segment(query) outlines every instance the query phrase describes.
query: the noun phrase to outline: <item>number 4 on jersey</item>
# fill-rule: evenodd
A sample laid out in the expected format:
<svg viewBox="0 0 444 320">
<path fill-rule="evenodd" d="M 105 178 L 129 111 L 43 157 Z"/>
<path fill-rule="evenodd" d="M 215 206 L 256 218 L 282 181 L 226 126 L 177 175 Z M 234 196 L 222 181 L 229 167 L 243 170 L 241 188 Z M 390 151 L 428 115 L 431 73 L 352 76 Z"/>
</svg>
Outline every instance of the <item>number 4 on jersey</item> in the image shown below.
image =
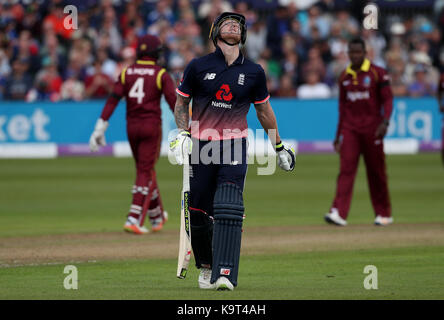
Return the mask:
<svg viewBox="0 0 444 320">
<path fill-rule="evenodd" d="M 137 102 L 138 104 L 142 103 L 143 99 L 145 95 L 144 90 L 144 78 L 138 78 L 135 82 L 131 88 L 129 92 L 129 97 L 132 98 L 137 98 Z"/>
</svg>

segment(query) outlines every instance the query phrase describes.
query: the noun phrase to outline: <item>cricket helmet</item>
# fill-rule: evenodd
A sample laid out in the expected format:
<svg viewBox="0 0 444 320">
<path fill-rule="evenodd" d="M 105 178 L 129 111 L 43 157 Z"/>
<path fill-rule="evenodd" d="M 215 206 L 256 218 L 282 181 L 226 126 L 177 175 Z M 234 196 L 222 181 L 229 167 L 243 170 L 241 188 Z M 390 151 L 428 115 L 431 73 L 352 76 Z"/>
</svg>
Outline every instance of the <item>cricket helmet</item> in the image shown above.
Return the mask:
<svg viewBox="0 0 444 320">
<path fill-rule="evenodd" d="M 162 45 L 159 38 L 157 36 L 151 35 L 145 35 L 143 36 L 138 38 L 137 49 L 137 57 L 140 58 L 144 56 L 152 57 L 153 58 L 158 59 L 161 51 L 162 49 Z"/>
<path fill-rule="evenodd" d="M 224 12 L 215 19 L 211 27 L 210 31 L 209 38 L 212 39 L 214 45 L 216 46 L 217 40 L 220 35 L 220 29 L 224 21 L 231 19 L 239 22 L 241 31 L 241 38 L 240 42 L 243 46 L 244 45 L 246 41 L 247 33 L 246 21 L 245 16 L 242 15 L 237 13 L 229 12 Z"/>
</svg>

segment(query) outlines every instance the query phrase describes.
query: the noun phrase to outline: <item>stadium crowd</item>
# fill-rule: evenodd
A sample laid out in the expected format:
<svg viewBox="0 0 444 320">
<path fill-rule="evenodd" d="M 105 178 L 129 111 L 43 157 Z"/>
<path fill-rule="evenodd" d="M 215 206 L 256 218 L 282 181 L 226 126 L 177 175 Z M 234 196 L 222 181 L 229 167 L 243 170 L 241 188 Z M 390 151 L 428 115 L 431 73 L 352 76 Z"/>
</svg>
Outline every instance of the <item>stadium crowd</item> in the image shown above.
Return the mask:
<svg viewBox="0 0 444 320">
<path fill-rule="evenodd" d="M 247 42 L 243 50 L 247 56 L 261 65 L 266 72 L 269 91 L 275 97 L 324 98 L 337 96 L 336 80 L 339 74 L 348 65 L 347 42 L 351 37 L 360 36 L 367 42 L 368 56 L 373 62 L 389 70 L 395 96 L 429 96 L 435 94 L 440 71 L 444 63 L 444 47 L 441 42 L 444 29 L 444 1 L 438 0 L 428 15 L 389 15 L 379 16 L 379 30 L 365 30 L 347 8 L 336 7 L 335 1 L 329 0 L 280 0 L 274 10 L 258 10 L 245 1 L 141 0 L 132 1 L 94 0 L 51 0 L 29 1 L 5 0 L 0 3 L 0 100 L 22 100 L 26 101 L 47 100 L 53 101 L 104 98 L 109 94 L 113 83 L 123 68 L 134 61 L 137 37 L 147 33 L 159 36 L 165 46 L 164 57 L 159 63 L 164 64 L 177 83 L 181 78 L 184 68 L 190 60 L 214 50 L 212 42 L 207 39 L 213 19 L 223 11 L 233 11 L 245 15 L 248 28 Z M 77 29 L 65 28 L 64 23 L 68 13 L 64 13 L 65 5 L 74 5 L 78 11 Z"/>
</svg>

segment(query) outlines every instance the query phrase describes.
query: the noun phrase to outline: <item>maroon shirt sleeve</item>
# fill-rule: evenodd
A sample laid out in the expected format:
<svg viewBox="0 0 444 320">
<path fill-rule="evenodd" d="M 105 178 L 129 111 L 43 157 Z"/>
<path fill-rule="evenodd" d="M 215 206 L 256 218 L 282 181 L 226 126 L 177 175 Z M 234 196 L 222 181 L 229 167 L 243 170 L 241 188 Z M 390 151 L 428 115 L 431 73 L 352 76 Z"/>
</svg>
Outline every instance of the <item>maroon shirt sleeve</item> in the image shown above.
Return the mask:
<svg viewBox="0 0 444 320">
<path fill-rule="evenodd" d="M 169 106 L 173 113 L 175 108 L 176 98 L 175 85 L 170 75 L 166 72 L 162 75 L 162 91 Z"/>
<path fill-rule="evenodd" d="M 383 118 L 384 117 L 387 121 L 390 119 L 393 108 L 393 94 L 391 88 L 389 76 L 385 70 L 381 68 L 380 70 L 379 68 L 379 83 L 378 83 L 380 95 L 384 112 Z"/>
<path fill-rule="evenodd" d="M 124 94 L 124 87 L 120 80 L 120 76 L 119 78 L 114 84 L 113 90 L 111 94 L 107 100 L 101 115 L 101 118 L 106 121 L 108 121 Z"/>
<path fill-rule="evenodd" d="M 339 139 L 342 127 L 343 115 L 344 106 L 346 98 L 346 93 L 344 88 L 342 85 L 342 83 L 345 77 L 344 76 L 344 72 L 339 78 L 339 84 L 338 82 L 339 90 L 339 117 L 336 135 L 335 140 Z"/>
</svg>

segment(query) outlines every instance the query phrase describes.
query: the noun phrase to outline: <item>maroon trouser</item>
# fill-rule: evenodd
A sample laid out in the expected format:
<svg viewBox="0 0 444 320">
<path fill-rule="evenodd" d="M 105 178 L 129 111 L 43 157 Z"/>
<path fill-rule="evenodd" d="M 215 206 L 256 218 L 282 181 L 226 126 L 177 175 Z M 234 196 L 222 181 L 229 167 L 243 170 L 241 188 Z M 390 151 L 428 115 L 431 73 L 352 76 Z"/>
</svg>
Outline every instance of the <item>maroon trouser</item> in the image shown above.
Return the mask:
<svg viewBox="0 0 444 320">
<path fill-rule="evenodd" d="M 162 132 L 160 123 L 145 122 L 139 121 L 137 122 L 128 122 L 127 129 L 128 138 L 135 162 L 136 170 L 136 177 L 132 192 L 133 194 L 132 204 L 128 216 L 132 216 L 139 220 L 141 227 L 144 222 L 146 211 L 150 210 L 154 212 L 158 215 L 162 214 L 163 210 L 154 167 L 159 156 Z M 150 214 L 150 218 L 157 218 L 155 217 Z"/>
<path fill-rule="evenodd" d="M 365 163 L 368 183 L 372 205 L 376 215 L 387 217 L 391 216 L 391 209 L 386 172 L 385 156 L 383 148 L 383 140 L 375 138 L 374 131 L 365 134 L 356 132 L 351 130 L 342 130 L 342 140 L 340 152 L 340 171 L 337 180 L 337 184 L 336 195 L 331 208 L 337 208 L 341 217 L 346 220 L 350 207 L 354 183 L 361 153 Z"/>
</svg>

